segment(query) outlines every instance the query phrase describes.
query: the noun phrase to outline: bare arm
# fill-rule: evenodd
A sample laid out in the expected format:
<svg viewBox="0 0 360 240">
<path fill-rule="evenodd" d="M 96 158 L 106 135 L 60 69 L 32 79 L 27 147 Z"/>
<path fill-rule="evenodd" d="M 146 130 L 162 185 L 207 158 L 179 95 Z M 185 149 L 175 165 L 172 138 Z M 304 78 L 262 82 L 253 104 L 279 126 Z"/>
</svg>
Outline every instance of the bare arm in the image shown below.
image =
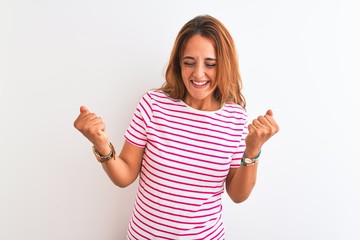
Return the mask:
<svg viewBox="0 0 360 240">
<path fill-rule="evenodd" d="M 255 185 L 256 181 L 258 164 L 256 164 L 249 166 L 241 166 L 238 168 L 231 168 L 228 174 L 226 182 L 226 189 L 229 196 L 235 203 L 239 203 L 245 201 L 250 195 Z M 256 156 L 256 154 L 251 154 L 247 152 L 247 156 L 252 158 Z"/>
<path fill-rule="evenodd" d="M 234 168 L 229 171 L 226 182 L 226 189 L 229 196 L 235 203 L 239 203 L 244 201 L 248 198 L 251 193 L 256 182 L 258 163 L 250 166 L 241 166 L 238 168 Z M 249 132 L 245 140 L 246 144 L 246 155 L 251 158 L 253 158 L 257 155 L 264 143 L 279 131 L 279 127 L 273 117 L 273 114 L 271 110 L 268 110 L 265 116 L 260 116 L 256 119 L 248 126 Z"/>
<path fill-rule="evenodd" d="M 135 181 L 140 171 L 144 150 L 144 148 L 137 147 L 125 140 L 122 150 L 120 154 L 114 158 L 102 164 L 103 168 L 107 174 L 114 184 L 122 188 L 126 187 Z"/>
<path fill-rule="evenodd" d="M 135 181 L 140 171 L 144 149 L 131 144 L 129 142 L 125 141 L 121 152 L 119 156 L 115 156 L 115 159 L 111 159 L 104 163 L 102 165 L 109 178 L 118 186 L 125 187 Z M 100 117 L 99 117 L 94 113 L 92 113 L 85 107 L 81 105 L 79 117 L 74 121 L 74 127 L 82 133 L 94 146 L 99 153 L 101 155 L 105 156 L 109 154 L 111 150 L 109 146 L 109 140 L 105 130 L 105 125 Z"/>
</svg>

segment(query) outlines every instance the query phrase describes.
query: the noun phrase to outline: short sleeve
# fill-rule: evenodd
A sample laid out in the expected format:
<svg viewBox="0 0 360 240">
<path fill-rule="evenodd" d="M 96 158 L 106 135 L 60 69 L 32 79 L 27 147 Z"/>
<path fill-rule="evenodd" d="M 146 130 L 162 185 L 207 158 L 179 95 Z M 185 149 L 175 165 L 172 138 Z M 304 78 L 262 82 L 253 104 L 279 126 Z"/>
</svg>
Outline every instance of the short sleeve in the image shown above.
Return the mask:
<svg viewBox="0 0 360 240">
<path fill-rule="evenodd" d="M 247 120 L 245 126 L 244 124 L 243 133 L 240 142 L 240 144 L 233 155 L 230 163 L 230 168 L 236 168 L 240 167 L 241 163 L 241 160 L 244 154 L 246 147 L 245 139 L 248 134 L 248 129 Z"/>
<path fill-rule="evenodd" d="M 152 115 L 152 102 L 151 95 L 149 92 L 144 95 L 143 95 L 138 104 L 135 110 L 130 124 L 124 135 L 125 139 L 132 144 L 136 146 L 144 148 L 146 146 L 147 142 L 147 129 L 151 121 Z"/>
</svg>

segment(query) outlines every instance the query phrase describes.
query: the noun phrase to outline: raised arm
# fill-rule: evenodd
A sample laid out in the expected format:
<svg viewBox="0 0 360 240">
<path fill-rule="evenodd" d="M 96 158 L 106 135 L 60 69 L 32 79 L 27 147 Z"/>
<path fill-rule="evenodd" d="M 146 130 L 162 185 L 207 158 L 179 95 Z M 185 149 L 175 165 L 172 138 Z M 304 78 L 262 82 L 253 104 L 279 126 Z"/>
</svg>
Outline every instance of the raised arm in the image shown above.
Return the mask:
<svg viewBox="0 0 360 240">
<path fill-rule="evenodd" d="M 254 119 L 252 123 L 248 125 L 249 132 L 245 140 L 246 144 L 246 148 L 245 152 L 247 157 L 254 158 L 260 151 L 264 143 L 272 137 L 272 136 L 279 131 L 279 127 L 274 118 L 272 110 L 268 110 L 264 116 L 260 116 L 256 119 Z M 239 203 L 246 200 L 249 196 L 256 182 L 257 172 L 257 164 L 249 166 L 241 166 L 238 168 L 234 168 L 229 171 L 226 182 L 226 188 L 227 192 L 230 197 L 235 203 Z"/>
<path fill-rule="evenodd" d="M 133 145 L 126 141 L 125 142 L 119 155 L 103 163 L 102 166 L 109 177 L 113 182 L 115 184 L 120 187 L 126 187 L 135 181 L 140 171 L 144 149 Z M 97 151 L 102 156 L 106 156 L 112 151 L 109 145 L 109 139 L 105 131 L 105 125 L 101 118 L 94 113 L 91 113 L 86 107 L 82 106 L 80 108 L 80 113 L 74 124 L 75 128 L 81 132 L 93 145 Z"/>
</svg>

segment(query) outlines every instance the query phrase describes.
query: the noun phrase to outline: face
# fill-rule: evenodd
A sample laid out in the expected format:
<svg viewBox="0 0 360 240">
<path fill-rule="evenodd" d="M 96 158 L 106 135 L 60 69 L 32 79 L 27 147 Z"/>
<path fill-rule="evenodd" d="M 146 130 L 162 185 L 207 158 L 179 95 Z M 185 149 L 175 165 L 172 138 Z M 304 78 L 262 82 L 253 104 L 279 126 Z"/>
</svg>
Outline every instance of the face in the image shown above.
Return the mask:
<svg viewBox="0 0 360 240">
<path fill-rule="evenodd" d="M 188 41 L 185 47 L 183 55 L 181 59 L 181 72 L 183 81 L 187 91 L 185 102 L 192 107 L 200 109 L 205 108 L 209 109 L 214 102 L 213 94 L 216 87 L 215 79 L 216 75 L 216 54 L 213 42 L 211 39 L 198 35 L 193 35 Z"/>
</svg>

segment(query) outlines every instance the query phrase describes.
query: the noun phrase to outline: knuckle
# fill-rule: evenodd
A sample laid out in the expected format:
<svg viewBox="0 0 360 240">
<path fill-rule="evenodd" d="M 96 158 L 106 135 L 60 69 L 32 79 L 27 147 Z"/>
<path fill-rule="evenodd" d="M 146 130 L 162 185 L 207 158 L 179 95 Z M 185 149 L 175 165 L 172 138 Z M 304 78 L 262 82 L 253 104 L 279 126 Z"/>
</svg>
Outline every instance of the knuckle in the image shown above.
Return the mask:
<svg viewBox="0 0 360 240">
<path fill-rule="evenodd" d="M 270 133 L 271 132 L 269 128 L 263 128 L 259 130 L 259 136 L 264 137 L 268 136 Z"/>
<path fill-rule="evenodd" d="M 74 125 L 75 128 L 80 131 L 82 130 L 82 126 L 79 122 L 75 122 Z"/>
<path fill-rule="evenodd" d="M 254 131 L 255 136 L 256 136 L 258 137 L 262 135 L 260 129 L 259 131 L 258 129 Z"/>
<path fill-rule="evenodd" d="M 276 126 L 272 128 L 272 133 L 274 134 L 278 132 L 279 131 L 279 127 Z"/>
</svg>

